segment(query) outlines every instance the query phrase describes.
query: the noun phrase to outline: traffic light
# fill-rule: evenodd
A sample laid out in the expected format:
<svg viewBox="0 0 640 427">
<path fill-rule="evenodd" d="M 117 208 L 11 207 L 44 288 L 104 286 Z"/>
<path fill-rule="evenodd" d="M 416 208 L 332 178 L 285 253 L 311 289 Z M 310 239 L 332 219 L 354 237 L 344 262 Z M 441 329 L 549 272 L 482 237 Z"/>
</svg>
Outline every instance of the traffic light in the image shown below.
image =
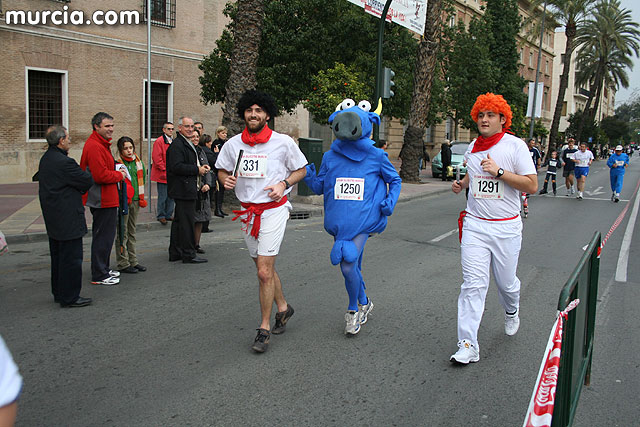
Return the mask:
<svg viewBox="0 0 640 427">
<path fill-rule="evenodd" d="M 392 79 L 395 75 L 394 71 L 387 67 L 385 67 L 383 71 L 383 79 L 382 98 L 389 98 L 394 96 L 394 93 L 392 89 L 395 85 L 394 81 Z"/>
</svg>

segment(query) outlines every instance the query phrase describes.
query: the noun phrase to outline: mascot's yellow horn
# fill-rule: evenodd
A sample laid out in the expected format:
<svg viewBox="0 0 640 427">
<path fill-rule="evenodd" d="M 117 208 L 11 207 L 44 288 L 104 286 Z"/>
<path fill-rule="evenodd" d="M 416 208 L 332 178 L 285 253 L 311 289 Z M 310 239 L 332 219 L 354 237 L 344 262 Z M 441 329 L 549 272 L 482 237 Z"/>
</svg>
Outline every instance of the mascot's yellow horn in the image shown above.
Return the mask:
<svg viewBox="0 0 640 427">
<path fill-rule="evenodd" d="M 380 117 L 380 115 L 382 111 L 382 98 L 379 98 L 378 105 L 374 113 L 378 114 Z"/>
</svg>

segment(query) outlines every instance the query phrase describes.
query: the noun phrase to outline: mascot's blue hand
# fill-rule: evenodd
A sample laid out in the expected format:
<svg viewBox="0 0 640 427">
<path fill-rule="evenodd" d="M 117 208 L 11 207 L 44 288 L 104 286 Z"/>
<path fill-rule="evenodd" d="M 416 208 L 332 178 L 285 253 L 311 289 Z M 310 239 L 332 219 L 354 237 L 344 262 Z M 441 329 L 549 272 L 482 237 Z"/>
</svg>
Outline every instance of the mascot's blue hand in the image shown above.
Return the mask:
<svg viewBox="0 0 640 427">
<path fill-rule="evenodd" d="M 382 214 L 386 216 L 390 216 L 393 212 L 393 209 L 391 201 L 387 198 L 386 199 L 382 201 L 380 205 Z"/>
<path fill-rule="evenodd" d="M 311 175 L 315 176 L 317 175 L 316 172 L 315 164 L 313 163 L 306 165 L 307 175 L 307 176 Z"/>
</svg>

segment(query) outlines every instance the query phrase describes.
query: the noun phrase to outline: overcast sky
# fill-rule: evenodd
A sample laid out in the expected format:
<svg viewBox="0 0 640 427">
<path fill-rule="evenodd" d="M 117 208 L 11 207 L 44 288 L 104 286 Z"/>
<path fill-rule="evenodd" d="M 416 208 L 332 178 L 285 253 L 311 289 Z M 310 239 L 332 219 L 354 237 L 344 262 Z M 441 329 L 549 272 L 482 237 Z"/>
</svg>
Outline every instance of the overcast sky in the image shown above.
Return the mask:
<svg viewBox="0 0 640 427">
<path fill-rule="evenodd" d="M 631 98 L 634 91 L 640 96 L 640 59 L 636 57 L 632 60 L 634 61 L 634 66 L 633 70 L 628 70 L 629 80 L 629 88 L 625 89 L 621 87 L 616 95 L 616 106 L 617 106 L 625 102 Z M 621 5 L 623 8 L 631 11 L 633 21 L 640 24 L 640 2 L 637 0 L 621 0 Z"/>
</svg>

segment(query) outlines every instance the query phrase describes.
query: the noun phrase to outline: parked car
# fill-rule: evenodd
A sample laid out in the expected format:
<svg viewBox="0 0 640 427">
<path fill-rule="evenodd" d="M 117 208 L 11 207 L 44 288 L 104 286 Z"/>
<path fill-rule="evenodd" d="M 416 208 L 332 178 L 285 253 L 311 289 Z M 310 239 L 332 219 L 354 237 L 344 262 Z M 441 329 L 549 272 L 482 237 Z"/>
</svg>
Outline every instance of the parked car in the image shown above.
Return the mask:
<svg viewBox="0 0 640 427">
<path fill-rule="evenodd" d="M 452 143 L 451 147 L 452 155 L 451 164 L 454 169 L 454 177 L 455 175 L 456 166 L 460 164 L 460 178 L 464 177 L 466 174 L 466 166 L 462 166 L 464 159 L 464 154 L 468 148 L 470 142 L 462 142 L 458 141 Z M 442 171 L 442 167 L 441 152 L 438 152 L 434 157 L 432 161 L 432 175 L 435 179 L 441 177 Z"/>
</svg>

